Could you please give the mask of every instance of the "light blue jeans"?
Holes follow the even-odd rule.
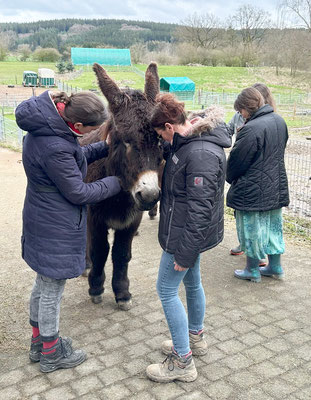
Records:
[[[197,332],[203,329],[203,324],[205,312],[205,293],[201,282],[200,269],[200,254],[198,257],[194,266],[184,271],[178,271],[174,270],[174,255],[163,251],[160,263],[157,284],[157,291],[164,311],[171,335],[175,351],[181,356],[188,354],[190,350],[189,343],[189,330]],[[183,280],[186,291],[188,318],[184,307],[179,297],[178,292],[179,286]]]
[[[57,280],[38,274],[37,275],[32,291],[30,299],[30,324],[35,327],[39,328],[42,341],[49,342],[58,338],[60,309],[61,300],[66,280]]]

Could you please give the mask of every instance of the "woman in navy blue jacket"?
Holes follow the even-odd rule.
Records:
[[[56,96],[47,91],[41,95],[22,102],[16,109],[16,121],[20,128],[28,132],[24,139],[23,148],[23,163],[27,178],[27,186],[23,212],[22,257],[37,274],[30,301],[30,323],[33,329],[32,341],[29,356],[32,362],[40,361],[40,371],[50,372],[60,368],[71,368],[86,360],[86,354],[81,350],[72,350],[71,339],[59,337],[59,313],[61,299],[66,279],[78,277],[85,268],[86,236],[86,204],[96,203],[116,194],[121,190],[118,177],[110,176],[92,183],[84,183],[88,164],[109,154],[107,142],[101,142],[81,147],[78,141],[78,137],[99,128],[107,117],[107,112],[102,102],[95,94],[88,92],[77,93],[69,97],[63,92]]]

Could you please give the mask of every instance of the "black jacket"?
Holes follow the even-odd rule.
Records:
[[[184,137],[175,133],[170,153],[165,166],[162,182],[162,195],[160,205],[160,219],[158,236],[160,245],[166,252],[174,254],[175,261],[182,267],[193,267],[199,253],[216,246],[223,239],[224,227],[223,215],[224,211],[224,188],[226,164],[226,159],[223,147],[230,147],[231,139],[224,123],[214,118],[212,114],[194,125],[191,136]]]
[[[239,132],[235,143],[230,154],[227,165],[227,175],[226,179],[231,185],[227,195],[227,205],[232,208],[242,211],[266,211],[278,209],[289,204],[289,197],[287,177],[284,160],[284,154],[288,137],[288,133],[286,124],[282,117],[273,112],[272,106],[267,105],[263,105],[247,122]]]

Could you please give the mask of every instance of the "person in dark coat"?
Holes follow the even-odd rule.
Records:
[[[96,160],[107,156],[109,147],[105,141],[81,147],[78,141],[78,137],[100,127],[107,117],[107,112],[101,100],[92,92],[82,92],[68,96],[63,92],[57,95],[47,91],[37,97],[33,97],[21,103],[16,110],[16,122],[21,129],[28,132],[24,138],[23,147],[23,163],[27,179],[27,186],[23,212],[22,257],[37,274],[30,300],[30,322],[33,332],[29,357],[32,362],[40,361],[40,371],[50,372],[60,368],[71,368],[86,360],[86,354],[81,350],[73,351],[70,338],[59,338],[59,313],[61,299],[66,279],[78,277],[85,270],[86,238],[86,204],[97,203],[120,192],[120,185],[117,177],[111,176],[92,183],[84,183],[88,164]]]
[[[276,112],[276,104],[271,92],[269,88],[265,84],[261,83],[256,83],[251,86],[255,88],[262,94],[265,104],[269,104],[273,109],[274,112]],[[241,114],[237,111],[231,120],[228,124],[228,128],[234,138],[232,146],[235,140],[236,136],[245,123],[245,121]],[[240,243],[229,251],[231,255],[241,255],[245,253],[241,249]],[[258,266],[266,266],[267,264],[265,259],[261,259]]]
[[[172,94],[159,95],[151,120],[153,126],[162,139],[170,143],[162,180],[162,195],[160,203],[160,218],[158,234],[159,242],[163,250],[157,282],[157,291],[161,301],[170,331],[172,340],[162,343],[162,351],[169,356],[164,363],[147,366],[147,376],[154,381],[169,382],[176,380],[187,382],[195,380],[198,374],[191,355],[206,355],[207,345],[203,335],[203,325],[205,310],[205,296],[200,274],[200,253],[217,246],[223,240],[224,230],[224,190],[226,163],[224,147],[230,147],[231,139],[223,119],[223,113],[219,108],[208,109],[202,118],[198,116],[190,121],[186,116],[183,103],[179,102]],[[178,288],[183,280],[186,290],[188,317],[178,294]]]
[[[289,205],[289,196],[287,176],[285,167],[284,154],[288,138],[288,132],[286,124],[282,117],[276,114],[270,105],[266,104],[260,92],[256,88],[252,87],[243,90],[237,98],[234,105],[235,109],[241,113],[246,120],[245,125],[240,130],[233,148],[228,159],[226,181],[231,184],[227,197],[227,205],[235,210],[237,230],[241,248],[247,256],[247,264],[245,270],[236,270],[234,274],[237,278],[260,282],[262,275],[282,278],[284,274],[281,264],[281,256],[285,248],[282,227],[282,207]],[[263,258],[268,254],[268,267],[259,267],[259,260]]]

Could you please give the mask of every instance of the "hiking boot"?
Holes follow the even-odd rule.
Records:
[[[193,356],[201,356],[206,354],[208,350],[207,346],[207,342],[205,341],[203,331],[200,335],[196,335],[191,333],[189,333],[189,337],[190,347]],[[162,343],[161,347],[161,351],[166,355],[168,355],[172,352],[173,344],[172,340],[167,340]]]
[[[231,249],[230,252],[231,255],[240,255],[244,254],[244,251],[241,250],[241,248],[240,244],[234,248]]]
[[[43,347],[41,336],[37,337],[39,338],[31,338],[31,345],[29,353],[29,358],[31,362],[35,363],[40,361],[41,354]],[[68,342],[71,346],[72,341],[73,340],[69,337],[63,337],[62,340]]]
[[[49,353],[47,354],[41,354],[40,363],[40,371],[45,373],[52,372],[58,369],[63,369],[72,368],[77,366],[82,363],[86,360],[86,353],[82,350],[73,350],[71,345],[72,344],[65,340],[60,337],[57,343],[52,347],[48,349]],[[51,353],[50,352],[55,349],[55,351]]]
[[[178,356],[175,352],[171,352],[162,363],[149,365],[146,370],[148,378],[156,382],[166,383],[171,382],[176,380],[184,382],[191,382],[197,379],[197,372],[192,356],[186,357],[188,358]]]

